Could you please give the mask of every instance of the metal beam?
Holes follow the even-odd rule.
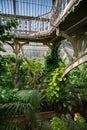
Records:
[[[16,16],[16,18],[23,20],[31,20],[44,21],[48,21],[49,23],[50,19],[49,18],[39,17],[27,16],[20,15],[8,14],[1,14],[2,17],[12,17]]]
[[[13,4],[14,16],[16,16],[16,0],[13,0]]]
[[[83,55],[79,58],[75,60],[77,61],[75,61],[66,68],[63,73],[62,76],[63,77],[73,69],[78,66],[84,63],[85,62],[87,62],[87,53]]]

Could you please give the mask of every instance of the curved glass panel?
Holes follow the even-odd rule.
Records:
[[[0,0],[0,12],[3,14],[14,14],[14,9],[16,12],[15,11],[16,15],[29,16],[33,16],[33,17],[41,15],[46,13],[50,11],[52,7],[52,0]]]

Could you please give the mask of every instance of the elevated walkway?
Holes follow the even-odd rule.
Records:
[[[31,28],[30,28],[27,30],[23,28],[24,29],[18,30],[20,29],[14,30],[11,31],[16,34],[16,38],[21,39],[27,39],[31,41],[37,41],[46,42],[50,42],[52,39],[60,37],[59,31],[64,31],[69,34],[74,34],[75,30],[77,30],[80,26],[84,25],[84,21],[85,23],[87,22],[86,13],[86,8],[82,7],[85,5],[86,7],[86,0],[63,0],[65,1],[59,0],[55,0],[52,7],[49,8],[51,9],[50,11],[38,16],[31,16],[21,15],[16,13],[16,2],[17,1],[13,0],[13,6],[14,12],[13,14],[9,13],[11,14],[5,12],[1,12],[1,16],[4,17],[15,17],[19,20],[25,20],[29,21],[31,25],[29,26],[32,26],[32,21],[36,21],[35,22],[34,24],[38,24],[39,21],[40,23],[42,28],[38,29],[39,27],[40,26],[36,26],[34,30]]]

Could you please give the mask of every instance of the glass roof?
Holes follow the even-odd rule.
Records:
[[[52,0],[0,0],[0,12],[3,14],[13,14],[15,13],[16,15],[31,16],[38,16],[46,13],[50,11],[52,7]]]

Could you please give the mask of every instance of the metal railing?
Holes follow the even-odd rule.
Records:
[[[25,34],[23,35],[29,35],[30,34],[39,32],[44,31],[44,32],[50,29],[51,25],[50,24],[50,18],[51,12],[49,12],[40,16],[34,17],[27,19],[23,19],[19,18],[18,21],[18,26],[16,30],[12,30],[12,32],[14,32],[18,34],[23,34],[21,35]]]

